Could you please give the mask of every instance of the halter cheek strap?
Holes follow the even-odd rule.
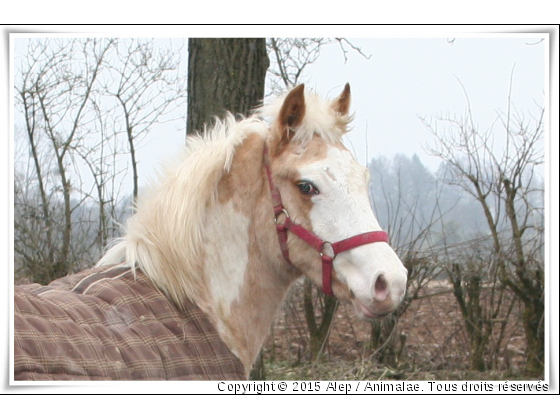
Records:
[[[288,212],[283,205],[281,198],[280,192],[274,184],[270,164],[270,159],[267,146],[265,142],[264,151],[264,159],[272,200],[275,218],[274,219],[281,251],[286,261],[293,265],[289,257],[288,240],[288,231],[294,234],[304,241],[319,253],[322,261],[322,290],[326,295],[333,296],[332,285],[332,280],[333,260],[339,253],[367,244],[378,242],[388,242],[388,236],[386,232],[382,231],[373,231],[364,233],[333,243],[323,240],[313,233],[302,226],[293,222]],[[282,222],[278,221],[281,217],[285,220]]]

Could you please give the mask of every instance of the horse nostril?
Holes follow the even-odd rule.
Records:
[[[374,299],[379,301],[383,301],[387,298],[388,292],[387,282],[384,276],[385,275],[379,275],[377,279],[376,280],[374,288]]]

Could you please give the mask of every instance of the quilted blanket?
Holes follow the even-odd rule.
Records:
[[[123,266],[113,266],[93,269],[53,281],[47,287],[36,284],[15,286],[14,346],[14,380],[242,380],[246,379],[243,366],[237,357],[227,348],[205,314],[191,301],[185,310],[180,310],[138,269],[135,277],[131,269]]]

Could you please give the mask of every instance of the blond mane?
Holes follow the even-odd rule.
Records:
[[[206,238],[204,221],[206,209],[217,201],[217,185],[222,176],[230,170],[236,148],[251,134],[257,134],[265,139],[268,131],[264,123],[258,118],[252,118],[236,121],[233,115],[229,114],[221,121],[217,121],[214,127],[202,133],[188,136],[186,150],[182,159],[176,164],[164,169],[158,180],[140,196],[136,206],[136,213],[128,220],[124,237],[118,239],[99,262],[98,266],[123,262],[132,267],[138,267],[180,307],[185,298],[197,301],[201,294],[202,251]]]
[[[205,226],[205,215],[208,209],[217,202],[218,181],[230,170],[236,150],[251,134],[258,134],[265,142],[271,134],[263,119],[274,121],[284,100],[284,94],[257,110],[255,116],[238,121],[230,113],[212,128],[187,138],[185,154],[179,162],[164,169],[156,182],[146,191],[142,193],[136,205],[136,213],[128,220],[124,236],[116,240],[97,266],[124,263],[132,267],[140,269],[180,307],[187,298],[196,302],[201,300],[203,276],[204,244],[208,241]],[[305,118],[294,134],[294,140],[302,142],[317,134],[330,143],[338,142],[346,131],[346,126],[352,117],[341,115],[333,110],[331,101],[322,100],[316,93],[306,92],[306,111]]]

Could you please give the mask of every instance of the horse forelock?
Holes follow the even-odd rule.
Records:
[[[344,115],[338,112],[334,108],[334,100],[324,99],[315,92],[309,90],[305,90],[305,114],[301,123],[295,130],[293,134],[292,141],[304,143],[317,135],[330,144],[335,144],[340,142],[343,135],[349,131],[349,125],[353,119],[353,114],[348,114]],[[273,98],[270,102],[265,104],[257,110],[258,115],[272,122],[276,120],[288,93]]]
[[[125,261],[130,266],[139,268],[180,307],[188,299],[200,302],[206,300],[203,275],[204,252],[207,241],[207,224],[205,220],[209,208],[216,205],[218,198],[218,184],[223,175],[230,171],[236,150],[251,134],[266,138],[268,130],[264,123],[256,117],[236,121],[233,115],[229,114],[223,119],[202,133],[188,136],[185,154],[179,160],[166,166],[154,183],[140,195],[136,207],[136,214],[129,219],[124,235],[107,253],[97,265],[102,265]]]

